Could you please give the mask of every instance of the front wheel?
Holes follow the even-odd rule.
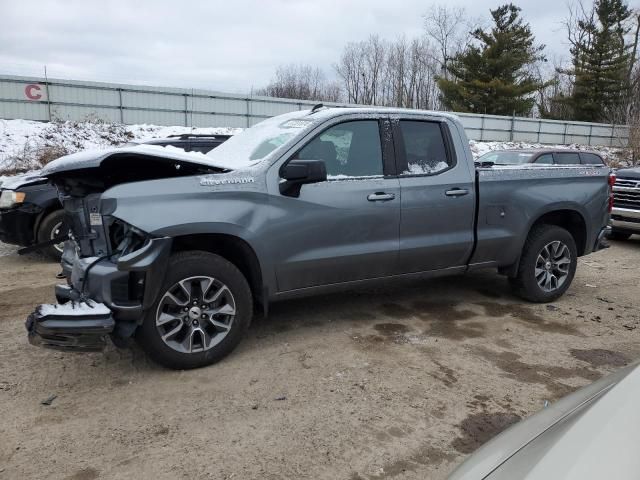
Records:
[[[532,229],[525,243],[519,265],[517,276],[511,280],[515,293],[526,300],[539,303],[550,302],[562,296],[569,287],[574,277],[577,266],[577,250],[575,242],[571,234],[566,230],[560,227],[552,225],[538,225]]]
[[[64,210],[57,210],[47,215],[42,221],[38,229],[37,238],[37,243],[47,242],[59,237],[64,233]],[[42,248],[42,252],[50,258],[57,261],[60,261],[64,247],[64,241]]]
[[[242,339],[251,321],[253,305],[251,292],[247,281],[237,267],[222,257],[207,252],[191,251],[173,255],[168,264],[166,277],[155,304],[150,308],[136,334],[137,341],[152,359],[163,366],[174,369],[190,369],[209,365],[218,361],[230,353]]]

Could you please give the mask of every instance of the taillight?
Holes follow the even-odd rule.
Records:
[[[613,186],[614,186],[616,181],[616,176],[614,172],[610,173],[608,181],[609,187],[608,209],[609,213],[611,213],[614,205],[614,201]]]

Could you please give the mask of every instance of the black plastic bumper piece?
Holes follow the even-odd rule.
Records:
[[[27,211],[23,211],[23,209],[12,209],[10,210],[4,210],[0,211],[0,241],[11,244],[20,245],[29,245],[35,242],[34,229],[34,225],[37,218],[37,212]]]
[[[104,305],[93,302],[89,304],[82,302],[71,301],[61,305],[40,305],[27,319],[26,324],[29,342],[33,345],[60,350],[81,352],[94,351],[101,351],[106,345],[106,337],[114,330],[115,322],[110,312]]]
[[[596,240],[593,250],[594,253],[600,250],[605,249],[610,247],[606,240],[612,230],[610,226],[602,228]]]
[[[170,256],[173,239],[169,237],[153,238],[147,245],[136,251],[124,256],[120,257],[117,263],[118,271],[141,272],[145,272],[145,286],[142,306],[143,310],[149,309],[156,299],[163,281]]]

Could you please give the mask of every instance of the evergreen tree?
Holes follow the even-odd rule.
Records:
[[[536,102],[533,96],[543,85],[532,73],[534,63],[546,60],[542,53],[544,45],[535,45],[535,40],[530,28],[520,17],[521,9],[511,4],[506,4],[490,12],[495,25],[488,31],[479,28],[470,33],[477,41],[463,52],[456,55],[448,65],[450,79],[438,78],[438,84],[442,93],[442,102],[445,107],[454,111],[503,115],[528,115]]]
[[[632,13],[623,0],[596,0],[594,7],[595,14],[578,22],[577,27],[581,33],[571,49],[573,60],[574,87],[571,96],[565,99],[558,99],[569,105],[573,113],[573,119],[582,121],[599,122],[622,120],[620,113],[627,101],[630,85],[629,75],[632,57],[630,44],[626,44],[625,39],[630,29],[627,21]]]

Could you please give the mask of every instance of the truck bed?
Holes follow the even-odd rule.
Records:
[[[570,222],[569,227],[579,232],[583,242],[578,246],[579,254],[584,255],[592,251],[602,225],[607,223],[608,215],[609,187],[608,182],[610,168],[602,166],[561,166],[518,165],[482,167],[476,169],[477,216],[476,221],[476,246],[470,262],[470,267],[494,265],[500,267],[512,265],[517,260],[532,223],[548,212],[562,210],[577,212],[582,216],[582,221],[574,214],[566,216]]]

